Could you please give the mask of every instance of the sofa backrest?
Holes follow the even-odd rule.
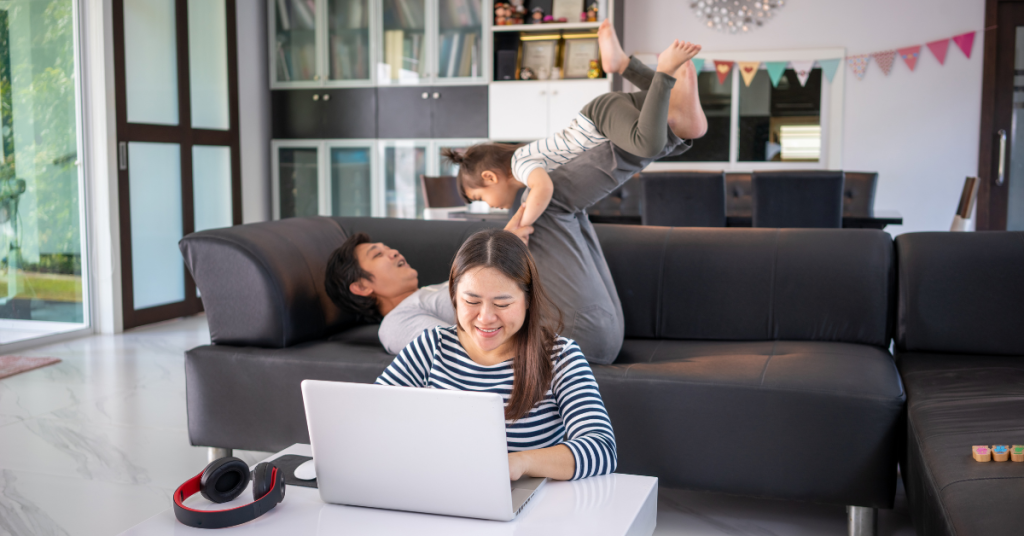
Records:
[[[898,277],[898,320],[895,337],[897,350],[911,352],[933,352],[1001,355],[1024,355],[1024,232],[999,232],[952,233],[944,232],[902,234],[895,240],[899,266]]]
[[[892,241],[886,233],[871,230],[717,229],[595,225],[624,308],[626,337],[713,340],[812,340],[848,342],[887,346],[894,291]],[[180,247],[203,298],[213,343],[221,344],[284,347],[329,336],[358,322],[352,315],[340,311],[325,294],[324,279],[328,257],[352,233],[364,231],[374,240],[398,249],[418,271],[421,285],[446,281],[454,254],[470,234],[498,223],[319,217],[290,219],[194,233],[181,241]]]
[[[179,245],[186,263],[201,293],[213,343],[219,344],[280,348],[327,337],[359,322],[354,315],[338,309],[326,294],[324,283],[327,262],[332,252],[354,232],[367,231],[371,239],[398,248],[418,271],[421,283],[426,284],[447,280],[450,263],[464,239],[477,230],[495,224],[400,220],[394,219],[313,217],[288,219],[194,233],[182,239]]]
[[[894,270],[892,240],[886,232],[863,229],[704,229],[598,225],[597,231],[624,309],[626,337],[639,338],[696,339],[707,340],[807,340],[846,342],[888,347],[894,298]]]

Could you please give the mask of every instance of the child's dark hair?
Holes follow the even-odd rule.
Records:
[[[511,162],[513,154],[523,144],[489,143],[480,143],[461,151],[451,148],[444,148],[441,155],[446,158],[448,162],[459,166],[457,177],[457,182],[460,194],[467,203],[473,201],[466,195],[466,188],[479,188],[483,185],[481,175],[483,171],[491,171],[510,179],[512,175]]]

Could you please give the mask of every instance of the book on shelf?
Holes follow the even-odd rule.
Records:
[[[404,30],[387,30],[385,33],[385,62],[389,67],[390,80],[398,80],[402,64],[402,52],[404,37]]]
[[[347,16],[343,20],[346,22],[349,29],[356,29],[363,28],[368,26],[367,15],[367,9],[365,9],[363,0],[350,0],[348,4],[348,11]]]
[[[473,53],[475,46],[477,34],[473,33],[469,33],[464,35],[464,42],[461,54],[460,66],[458,76],[463,77],[467,77],[471,75],[471,71],[473,64]]]
[[[447,73],[446,76],[450,78],[456,76],[457,70],[459,63],[459,55],[464,37],[462,33],[457,32],[452,34],[452,44],[451,53],[448,57]]]
[[[277,77],[279,81],[291,81],[291,68],[290,63],[284,51],[283,43],[279,42],[277,44],[277,69],[278,73]]]
[[[290,17],[288,13],[287,0],[277,0],[276,4],[278,9],[278,21],[282,30],[286,31],[290,31],[291,27]]]
[[[312,1],[298,0],[284,0],[284,2],[290,5],[291,9],[288,11],[291,16],[291,24],[297,27],[294,29],[309,30],[315,30],[315,5]]]

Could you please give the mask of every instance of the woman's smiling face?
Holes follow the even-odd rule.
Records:
[[[478,267],[466,271],[460,279],[456,293],[456,306],[458,322],[471,344],[463,343],[472,358],[476,349],[493,358],[501,358],[492,364],[513,357],[507,354],[512,350],[511,345],[512,338],[523,326],[527,309],[527,301],[526,296],[517,283],[492,267]]]

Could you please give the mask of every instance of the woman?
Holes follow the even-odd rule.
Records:
[[[504,400],[511,481],[526,476],[567,480],[612,473],[616,466],[615,435],[589,365],[575,342],[556,334],[561,328],[560,316],[547,300],[534,263],[524,243],[511,232],[493,229],[476,233],[467,240],[457,254],[450,273],[449,291],[457,319],[456,326],[429,328],[407,346],[377,380],[377,384],[500,393]]]

